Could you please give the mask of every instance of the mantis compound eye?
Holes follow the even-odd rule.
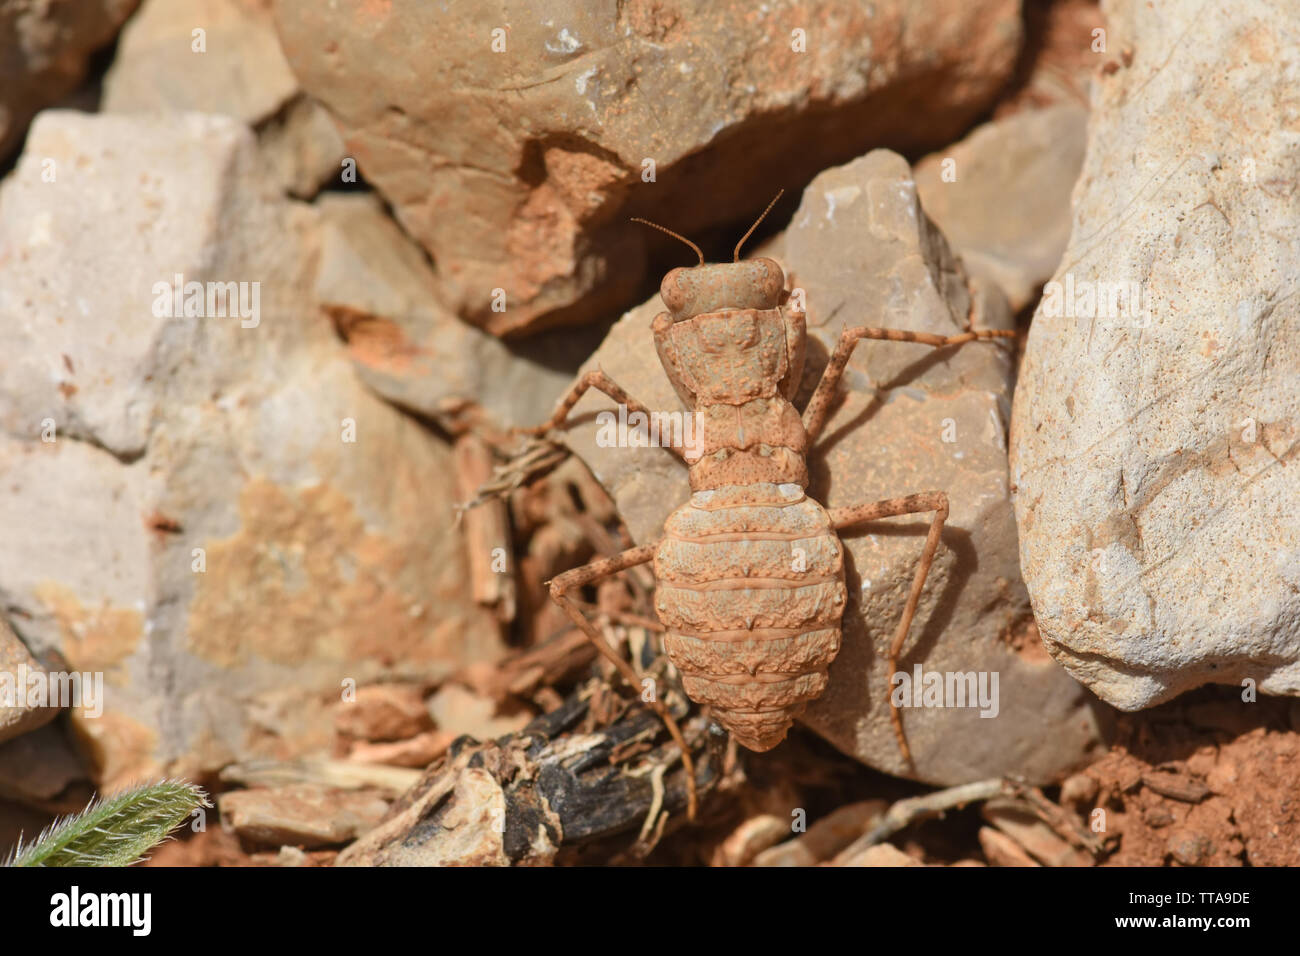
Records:
[[[772,309],[778,306],[784,289],[785,279],[784,271],[776,261],[770,258],[764,257],[750,261],[750,265],[755,268],[755,283],[764,304],[759,308]]]
[[[688,302],[688,292],[682,288],[678,281],[682,274],[691,271],[683,267],[678,267],[668,272],[661,283],[660,294],[665,306],[674,319],[689,317],[689,314],[684,315]]]

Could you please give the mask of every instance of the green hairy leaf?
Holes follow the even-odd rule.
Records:
[[[140,860],[146,852],[164,840],[198,808],[211,806],[205,793],[195,785],[176,780],[163,781],[139,787],[105,799],[94,798],[83,812],[54,822],[35,842],[24,847],[21,840],[5,866],[127,866]]]

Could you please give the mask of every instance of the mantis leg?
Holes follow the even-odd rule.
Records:
[[[635,690],[640,688],[640,680],[630,663],[612,648],[593,624],[585,616],[567,592],[652,560],[658,544],[652,544],[624,551],[617,555],[592,562],[584,566],[564,572],[549,582],[551,597],[592,642],[600,653],[613,664],[627,683]],[[690,750],[675,719],[657,695],[650,703],[681,750],[683,765],[687,775],[688,818],[694,820],[696,816],[697,796],[694,765]]]
[[[641,412],[649,420],[652,412],[645,405],[631,396],[620,386],[599,370],[592,370],[583,375],[560,401],[550,419],[537,426],[511,429],[517,433],[540,437],[562,425],[572,409],[589,389],[595,388],[628,408],[629,412]],[[664,446],[680,459],[685,461],[685,450],[670,443]]]
[[[915,343],[940,348],[978,340],[1001,338],[1014,338],[1018,333],[1014,330],[980,329],[949,336],[912,331],[866,327],[845,329],[804,412],[803,421],[810,445],[817,439],[827,421],[840,380],[857,343],[865,339]]]
[[[870,503],[829,510],[832,527],[839,529],[879,518],[933,512],[933,516],[922,553],[903,612],[889,648],[889,679],[886,691],[892,691],[892,675],[897,672],[897,662],[911,625],[923,587],[933,562],[944,523],[950,511],[946,494],[938,490]],[[894,705],[892,692],[888,694],[891,720],[900,751],[908,766],[914,768],[911,752],[904,733],[900,710]]]

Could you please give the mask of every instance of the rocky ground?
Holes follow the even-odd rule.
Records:
[[[61,707],[0,700],[0,850],[98,792],[164,774],[190,777],[215,793],[218,814],[155,852],[152,865],[541,864],[1104,866],[1295,865],[1300,851],[1300,542],[1295,424],[1300,418],[1299,14],[1282,0],[1219,5],[1072,0],[777,0],[763,6],[712,0],[452,5],[274,0],[16,1],[0,9],[0,675],[100,674],[103,699]],[[914,763],[900,757],[886,704],[889,645],[925,535],[920,516],[844,533],[848,607],[829,686],[775,751],[747,753],[686,698],[665,656],[647,566],[583,591],[581,601],[606,638],[662,688],[695,763],[700,813],[690,821],[684,754],[546,592],[558,573],[653,540],[690,491],[684,467],[661,447],[606,447],[597,417],[613,400],[589,391],[562,432],[527,442],[509,429],[540,423],[578,375],[600,370],[654,410],[681,407],[651,343],[661,275],[688,261],[683,245],[628,220],[642,216],[687,234],[719,262],[779,188],[785,189],[745,251],[777,259],[808,314],[809,355],[794,403],[804,406],[845,326],[867,324],[949,335],[974,327],[1019,331],[1017,338],[942,350],[888,341],[859,345],[810,466],[810,493],[830,508],[941,488],[953,505],[901,668],[998,676],[998,711],[926,706],[904,711]]]

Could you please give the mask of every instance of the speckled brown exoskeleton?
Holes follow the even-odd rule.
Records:
[[[570,595],[576,589],[650,560],[656,576],[655,608],[665,631],[665,647],[690,699],[707,706],[738,743],[754,751],[766,751],[779,744],[806,703],[822,694],[841,641],[841,621],[847,597],[840,530],[874,519],[924,513],[932,516],[908,597],[887,653],[894,673],[950,508],[944,491],[928,491],[829,511],[806,494],[809,479],[806,455],[827,422],[842,374],[856,344],[865,339],[918,343],[940,348],[977,340],[1015,336],[1009,330],[972,330],[951,336],[869,327],[846,328],[801,416],[793,404],[805,360],[806,316],[789,305],[783,268],[771,258],[740,261],[740,248],[776,202],[775,198],[737,245],[732,263],[706,264],[699,246],[663,226],[637,219],[688,244],[699,257],[699,265],[671,270],[660,285],[665,308],[651,326],[663,369],[686,407],[696,413],[700,432],[689,448],[670,448],[689,468],[691,499],[669,515],[662,539],[564,573],[550,582],[550,595],[635,688],[640,684],[633,668],[607,644]],[[582,395],[593,387],[647,417],[650,410],[598,370],[585,374],[562,400],[548,422],[523,432],[540,435],[560,426]],[[689,749],[666,706],[652,701],[683,753],[689,786],[695,784]],[[899,711],[890,701],[891,720],[904,760],[912,762]]]

